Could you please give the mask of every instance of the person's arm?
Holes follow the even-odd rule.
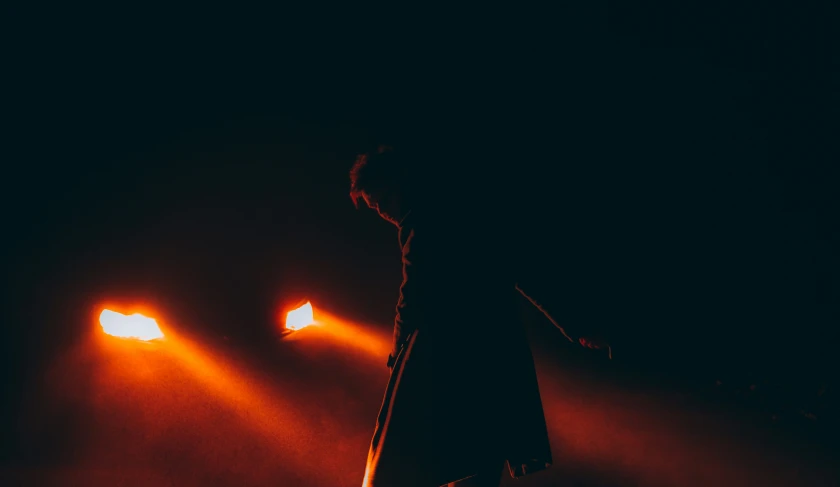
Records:
[[[515,283],[515,289],[536,308],[572,343],[578,343],[586,348],[595,349],[607,349],[610,360],[612,357],[612,351],[610,345],[600,339],[591,337],[591,335],[578,331],[571,331],[575,335],[577,339],[573,338],[569,331],[564,327],[560,325],[557,321],[533,295],[528,293],[521,287],[519,283]]]
[[[519,283],[515,283],[515,289],[527,300],[547,318],[568,340],[574,343],[576,341],[567,332],[564,327],[562,327],[536,299],[527,293],[521,288]]]

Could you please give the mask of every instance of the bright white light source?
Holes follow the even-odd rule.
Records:
[[[286,330],[295,331],[314,324],[313,308],[310,302],[308,302],[296,309],[287,313],[285,326]]]
[[[124,338],[131,338],[146,341],[162,338],[164,336],[155,320],[137,313],[130,315],[126,315],[106,309],[100,313],[99,321],[105,333],[114,336]]]

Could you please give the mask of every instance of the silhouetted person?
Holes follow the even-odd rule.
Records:
[[[444,171],[453,169],[440,160],[413,160],[395,151],[384,150],[359,157],[351,171],[351,196],[358,207],[360,200],[398,228],[402,252],[403,276],[394,328],[393,345],[386,365],[392,370],[370,448],[364,483],[366,487],[437,487],[445,484],[498,487],[505,462],[516,477],[548,468],[552,461],[545,421],[530,348],[518,315],[507,240],[510,232],[486,203]]]

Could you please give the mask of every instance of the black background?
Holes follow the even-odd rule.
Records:
[[[470,147],[475,157],[441,171],[474,171],[476,184],[496,180],[492,193],[519,211],[532,281],[561,322],[605,335],[623,362],[712,378],[722,373],[786,374],[812,381],[825,380],[834,363],[832,331],[839,314],[836,166],[829,145],[837,104],[832,42],[823,24],[828,12],[784,11],[774,6],[726,8],[624,3],[608,7],[573,6],[550,12],[384,10],[231,12],[204,7],[177,10],[10,11],[6,80],[7,148],[2,179],[4,282],[3,358],[11,398],[44,361],[76,337],[91,305],[103,299],[141,300],[159,305],[200,331],[256,343],[271,334],[279,307],[305,297],[354,319],[390,326],[399,282],[399,253],[395,231],[369,212],[356,212],[347,196],[347,171],[355,155],[383,142],[405,147]]]

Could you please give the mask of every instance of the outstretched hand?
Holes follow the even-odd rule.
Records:
[[[612,359],[612,353],[611,346],[604,340],[598,337],[582,337],[577,341],[583,346],[590,349],[601,350],[607,350],[609,354],[609,358]]]
[[[605,341],[597,337],[582,337],[577,341],[583,346],[587,348],[594,349],[603,349],[609,346]]]

